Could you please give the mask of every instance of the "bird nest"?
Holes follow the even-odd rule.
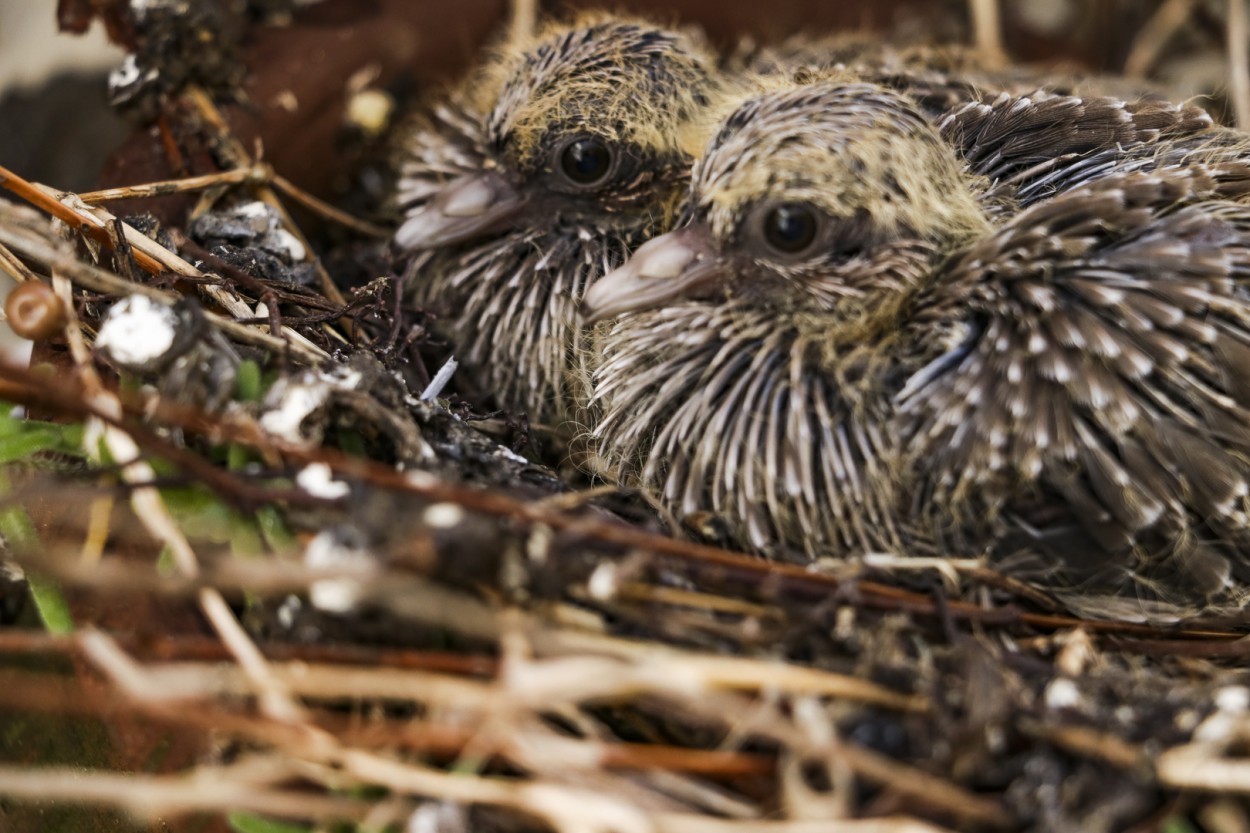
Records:
[[[448,365],[394,278],[381,269],[386,233],[308,196],[246,150],[209,95],[190,86],[166,98],[187,133],[169,141],[212,149],[225,171],[88,194],[67,194],[0,168],[0,184],[29,204],[0,201],[0,267],[22,283],[7,316],[39,342],[30,367],[0,367],[0,528],[5,544],[0,607],[19,624],[0,628],[0,816],[5,830],[128,828],[130,818],[165,820],[166,829],[488,831],[642,831],[1245,830],[1250,822],[1250,690],[1239,623],[1193,621],[1169,627],[1072,616],[1048,596],[976,562],[878,557],[806,567],[768,562],[714,546],[716,521],[682,526],[636,495],[544,467],[562,456],[540,429],[506,414],[479,414],[447,393]],[[192,198],[191,220],[165,227],[149,216],[118,217],[117,205],[170,193]],[[319,260],[287,210],[295,205],[320,223]],[[347,292],[325,266],[374,275]]]

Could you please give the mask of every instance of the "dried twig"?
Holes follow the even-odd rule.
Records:
[[[1250,760],[1228,758],[1219,744],[1197,742],[1171,749],[1159,755],[1156,764],[1156,773],[1160,783],[1171,788],[1246,795],[1250,793]]]
[[[71,254],[60,249],[44,238],[0,224],[0,242],[27,257],[59,271],[75,283],[96,292],[120,296],[140,294],[172,304],[181,296],[143,284],[128,282],[107,271],[80,261]],[[282,354],[290,352],[311,363],[318,363],[328,357],[322,350],[292,331],[290,335],[298,337],[291,341],[269,335],[264,329],[239,323],[207,311],[205,315],[209,322],[237,340]]]
[[[182,193],[189,193],[221,186],[268,181],[271,172],[266,166],[257,165],[198,176],[119,187],[78,194],[79,199],[90,205],[111,201],[150,198]]]
[[[234,135],[228,123],[217,108],[211,97],[202,89],[191,87],[184,94],[186,100],[216,132],[220,149],[235,167],[252,167],[252,160],[246,150]],[[277,211],[284,227],[297,238],[307,251],[312,252],[311,244],[294,222],[273,190],[268,185],[258,185],[257,190],[258,198]],[[327,298],[338,304],[345,304],[346,300],[318,259],[313,260],[320,288]]]
[[[1124,74],[1131,77],[1142,78],[1150,71],[1167,42],[1189,18],[1196,0],[1165,0],[1136,35],[1124,65]]]
[[[0,244],[0,270],[2,270],[19,283],[38,279],[36,275],[23,264],[7,246]]]
[[[184,774],[168,776],[147,776],[134,773],[92,772],[81,768],[43,769],[0,767],[0,794],[38,801],[55,801],[119,806],[142,818],[152,819],[206,810],[220,812],[246,810],[282,817],[353,820],[362,820],[372,805],[368,801],[325,795],[310,794],[307,790],[280,790],[268,789],[210,767],[195,770],[190,779]]]
[[[1228,54],[1229,92],[1233,105],[1237,126],[1242,130],[1250,130],[1250,54],[1250,24],[1247,17],[1246,0],[1228,0],[1227,49]]]
[[[986,67],[993,69],[1008,66],[1009,60],[1003,45],[999,4],[1000,0],[968,0],[969,13],[973,25],[975,45]]]
[[[539,0],[510,0],[509,29],[509,37],[511,42],[515,44],[524,43],[533,37],[536,29],[539,9]]]

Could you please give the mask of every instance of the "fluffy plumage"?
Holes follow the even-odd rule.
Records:
[[[755,99],[728,120],[695,170],[687,226],[649,243],[587,295],[589,319],[620,318],[598,329],[594,397],[603,414],[591,437],[602,471],[655,490],[677,512],[712,510],[729,519],[740,544],[769,555],[797,559],[889,549],[907,554],[983,553],[1045,568],[1031,575],[1055,586],[1148,597],[1175,607],[1234,597],[1250,566],[1246,466],[1250,456],[1250,210],[1242,205],[1250,183],[1244,136],[1214,128],[1188,108],[1042,96],[979,102],[934,126],[906,98],[872,85],[826,83]]]
[[[600,18],[547,28],[531,43],[511,44],[409,136],[400,199],[408,217],[394,238],[398,249],[412,253],[406,284],[416,301],[442,315],[444,329],[466,367],[504,405],[556,426],[569,420],[575,399],[566,386],[577,355],[576,306],[590,282],[621,263],[632,246],[667,226],[688,180],[691,158],[684,144],[686,132],[720,90],[714,57],[695,36],[636,21]]]

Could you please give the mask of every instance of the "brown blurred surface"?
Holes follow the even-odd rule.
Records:
[[[349,79],[369,78],[377,87],[422,92],[458,76],[508,17],[507,0],[462,0],[452,3],[429,0],[324,0],[298,13],[290,27],[257,27],[245,54],[249,72],[246,103],[226,106],[226,115],[247,148],[259,139],[277,172],[316,194],[332,197],[343,179],[342,129]],[[667,22],[698,24],[722,47],[746,37],[765,42],[798,33],[814,35],[851,30],[883,32],[895,37],[968,41],[968,3],[963,0],[794,0],[765,4],[743,0],[629,0],[612,6]],[[1120,69],[1136,34],[1160,3],[1156,0],[1036,0],[1030,4],[1003,2],[1003,37],[1008,53],[1018,62],[1040,62],[1098,72]],[[157,131],[148,129],[135,132],[113,155],[101,175],[101,186],[131,184],[174,176]],[[540,4],[544,11],[558,15],[604,4],[580,0]],[[152,205],[131,205],[130,210],[152,209]]]
[[[421,90],[443,83],[461,73],[506,18],[509,8],[504,0],[462,0],[456,3],[402,0],[324,0],[297,15],[292,27],[259,29],[246,55],[249,68],[246,105],[229,105],[225,111],[239,136],[249,148],[257,137],[263,142],[266,156],[279,173],[315,193],[328,194],[336,177],[335,139],[341,127],[347,80],[363,72],[375,78],[376,85]],[[667,21],[701,24],[716,42],[728,46],[747,34],[764,41],[799,32],[893,28],[909,16],[937,19],[963,7],[961,2],[928,3],[909,0],[828,3],[809,0],[779,4],[694,0],[666,3],[655,0],[638,0],[620,5],[627,10]],[[158,135],[150,129],[136,132],[113,156],[101,175],[101,186],[108,187],[165,178],[173,175]],[[543,8],[557,14],[601,5],[587,1]]]

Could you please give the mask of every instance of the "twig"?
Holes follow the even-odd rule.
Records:
[[[1150,758],[1145,751],[1113,735],[1084,726],[1045,725],[1035,720],[1021,721],[1021,728],[1028,733],[1074,754],[1103,762],[1119,769],[1138,772],[1149,772],[1151,768]]]
[[[270,174],[269,169],[265,166],[257,165],[248,167],[204,175],[170,180],[165,180],[82,193],[78,194],[80,200],[91,205],[111,201],[157,197],[173,194],[193,192],[226,185],[266,181]]]
[[[109,201],[158,197],[181,193],[188,193],[236,184],[271,185],[313,212],[365,236],[389,238],[390,230],[355,217],[315,197],[276,173],[269,164],[258,163],[226,171],[197,176],[132,185],[78,194],[79,198],[90,205]]]
[[[994,799],[977,795],[953,783],[928,773],[914,766],[898,761],[876,752],[846,744],[840,744],[835,754],[839,761],[849,766],[856,775],[875,783],[887,785],[891,790],[919,801],[932,808],[954,816],[975,825],[987,825],[998,828],[1011,826],[1012,820],[1004,806]]]
[[[975,46],[987,68],[993,69],[1002,68],[1008,64],[1008,58],[1002,42],[1002,30],[999,5],[1000,0],[968,0],[970,16],[973,24]]]
[[[1173,788],[1211,792],[1250,794],[1250,759],[1229,759],[1219,744],[1196,742],[1168,750],[1158,756],[1156,767],[1156,772],[1160,784]]]
[[[1125,75],[1137,78],[1144,78],[1153,66],[1166,43],[1189,18],[1195,0],[1166,0],[1155,12],[1134,38],[1131,49],[1126,59],[1123,70]]]
[[[913,818],[888,817],[864,819],[765,821],[761,820],[737,821],[717,819],[693,814],[660,813],[653,817],[655,833],[839,833],[953,833],[953,831]]]
[[[396,649],[382,649],[356,645],[307,645],[275,642],[262,645],[265,654],[276,659],[310,663],[352,665],[433,671],[470,676],[493,676],[497,669],[497,660],[491,656]],[[142,651],[145,656],[166,661],[223,661],[231,658],[218,639],[185,635],[173,636],[154,634],[141,637],[117,634],[114,640],[129,652]],[[0,633],[0,652],[11,655],[45,653],[69,656],[81,656],[82,645],[77,637],[30,630],[2,629]]]
[[[327,463],[338,477],[353,478],[379,487],[457,504],[466,510],[529,524],[542,524],[597,541],[678,559],[694,567],[712,568],[734,576],[773,581],[778,590],[825,598],[843,583],[834,576],[810,572],[803,566],[765,560],[719,548],[675,539],[609,521],[567,515],[499,493],[447,482],[423,472],[398,472],[390,467],[327,448],[309,449],[262,434],[256,427],[223,420],[209,421],[160,405],[156,415],[168,426],[212,436],[215,441],[233,441],[271,453],[277,452],[302,465],[314,462]],[[954,599],[946,607],[954,618],[992,623],[1025,625],[1050,630],[1081,628],[1093,633],[1178,639],[1229,640],[1240,637],[1238,632],[1197,627],[1162,630],[1149,624],[1111,620],[1088,620],[1066,615],[1035,613],[1013,609],[990,609]],[[867,607],[936,616],[937,608],[930,597],[876,582],[855,581],[858,603]],[[0,367],[0,378],[13,382],[16,389],[7,396],[15,401],[38,402],[77,414],[83,413],[83,405],[69,397],[57,396],[46,384],[19,369]],[[209,484],[227,497],[250,490],[249,484],[187,452],[181,455],[170,448],[170,461],[204,472]],[[142,424],[126,424],[131,433],[144,431]],[[159,437],[150,432],[144,435],[160,446]],[[0,243],[5,231],[0,225]]]
[[[172,304],[180,299],[179,295],[139,283],[128,282],[107,271],[80,261],[70,253],[58,250],[45,239],[28,232],[20,232],[0,222],[0,243],[63,274],[76,283],[94,291],[112,295],[140,294]],[[290,341],[272,336],[262,328],[242,324],[206,310],[205,317],[214,325],[237,340],[282,354],[288,351],[313,364],[318,364],[329,356],[322,350],[292,330],[285,334],[294,338]],[[246,317],[251,317],[251,312],[245,308]]]
[[[190,87],[183,93],[190,104],[218,134],[222,150],[234,165],[241,167],[250,167],[252,163],[250,155],[234,135],[229,125],[208,94],[198,87]],[[257,189],[258,198],[277,211],[285,228],[296,237],[309,253],[313,252],[311,244],[294,222],[272,188],[267,185],[260,185]],[[318,258],[313,257],[313,262],[321,290],[327,298],[336,303],[345,304],[346,300]]]
[[[66,204],[68,200],[76,199],[75,195],[29,182],[0,165],[0,185],[15,193],[100,243],[111,248],[112,244],[106,224],[116,218],[99,206],[92,208],[83,204],[83,211]],[[205,278],[204,273],[128,225],[122,224],[126,238],[133,248],[136,262],[149,273],[156,274],[167,271],[195,278]],[[250,317],[251,313],[246,305],[220,287],[209,284],[202,287],[203,291],[237,318]],[[300,343],[318,362],[328,356],[321,349],[293,330],[288,330],[284,333],[294,342]],[[20,248],[17,244],[0,239],[16,249]]]
[[[510,0],[509,29],[509,41],[514,44],[522,44],[533,38],[537,25],[539,0]]]
[[[385,239],[391,236],[391,230],[355,217],[319,199],[295,185],[285,178],[269,169],[271,185],[311,211],[362,235]]]
[[[0,669],[0,705],[10,709],[61,715],[87,715],[115,719],[122,713],[141,714],[166,724],[230,735],[254,742],[279,744],[299,741],[298,736],[266,720],[226,712],[207,703],[192,709],[153,708],[153,703],[116,696],[113,691],[102,692],[61,675]],[[658,769],[723,777],[768,776],[776,764],[770,756],[738,751],[694,749],[660,744],[572,741],[579,748],[568,758],[609,769]],[[346,745],[372,749],[395,749],[453,757],[459,754],[476,734],[476,727],[410,720],[374,719],[363,725],[356,718],[319,710],[313,717],[314,724]]]
[[[643,601],[747,617],[765,618],[774,612],[769,606],[734,597],[639,582],[633,582],[622,585],[617,594],[622,599]]]
[[[1250,54],[1250,24],[1247,19],[1246,0],[1228,0],[1229,4],[1227,32],[1228,41],[1229,89],[1238,128],[1244,131],[1250,129]]]
[[[137,816],[149,819],[198,811],[249,811],[287,818],[361,820],[370,811],[373,802],[333,796],[312,794],[305,790],[278,790],[263,788],[216,771],[211,767],[203,767],[186,774],[167,776],[148,776],[132,773],[94,772],[80,768],[58,768],[0,767],[0,794],[21,799],[114,805],[123,808]]]
[[[0,268],[8,274],[16,281],[20,283],[29,281],[38,280],[37,276],[23,264],[7,246],[0,244]]]
[[[157,265],[157,271],[164,270],[192,278],[205,278],[205,273],[129,225],[121,224],[127,241],[133,247],[137,260],[143,265],[141,255]],[[249,318],[252,314],[247,304],[221,286],[208,283],[199,286],[199,290],[237,319]],[[285,326],[282,331],[286,337],[321,355],[323,359],[327,355],[304,336]],[[76,199],[75,195],[36,185],[36,187],[46,191],[59,202]],[[101,223],[111,222],[117,218],[98,205],[91,210]]]

